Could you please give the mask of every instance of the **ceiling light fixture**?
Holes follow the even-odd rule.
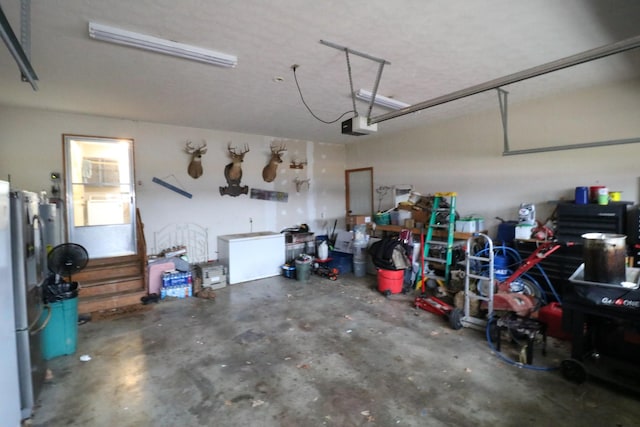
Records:
[[[383,107],[395,110],[399,110],[410,106],[410,104],[396,100],[391,98],[376,94],[376,96],[373,102],[377,105]],[[369,102],[371,102],[372,96],[372,92],[363,89],[359,89],[355,94],[356,98]]]
[[[89,36],[95,39],[156,52],[214,65],[231,68],[237,66],[237,57],[235,56],[194,46],[176,42],[147,35],[124,30],[117,28],[91,22],[89,24]]]

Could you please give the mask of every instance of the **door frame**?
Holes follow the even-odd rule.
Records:
[[[370,188],[368,192],[369,197],[370,201],[370,205],[369,212],[365,213],[357,213],[359,214],[363,214],[368,216],[373,215],[374,210],[373,173],[373,167],[366,167],[362,168],[350,169],[345,170],[346,205],[346,212],[347,216],[352,215],[351,210],[350,202],[351,198],[350,177],[351,173],[357,173],[369,171],[370,183]]]
[[[80,237],[75,233],[73,187],[80,183],[74,183],[70,175],[72,171],[70,147],[71,142],[75,140],[96,143],[124,143],[128,145],[127,149],[129,174],[129,183],[120,181],[118,185],[127,187],[129,196],[129,211],[127,215],[127,222],[120,224],[110,224],[87,226],[90,230],[94,240],[100,236],[108,236],[108,239],[104,239],[105,243],[97,252],[88,250],[90,258],[105,258],[138,254],[136,205],[134,142],[133,138],[124,138],[74,134],[62,134],[63,158],[63,178],[65,214],[64,219],[66,241],[81,244],[85,242],[74,242],[75,237]],[[76,227],[80,229],[85,227]]]

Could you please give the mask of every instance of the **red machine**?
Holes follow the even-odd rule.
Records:
[[[415,298],[414,303],[415,307],[416,307],[447,318],[453,330],[461,329],[463,325],[462,323],[463,311],[433,296],[426,295],[426,283],[423,267],[422,271],[421,288],[423,296],[419,296]],[[422,257],[421,262],[424,267],[425,261],[424,251],[422,251]],[[421,240],[421,245],[423,245],[425,241]]]
[[[462,323],[463,311],[433,296],[420,296],[415,298],[414,303],[416,307],[432,313],[444,316],[448,319],[450,326],[455,330],[462,328]]]
[[[496,281],[497,291],[493,296],[493,309],[496,311],[503,311],[512,312],[522,317],[527,317],[539,309],[539,302],[534,296],[523,293],[512,292],[511,287],[513,282],[562,246],[562,244],[552,241],[547,241],[540,244],[508,278],[500,282]]]
[[[521,317],[528,317],[540,308],[538,300],[533,292],[514,292],[511,285],[524,274],[551,254],[559,249],[563,245],[554,241],[545,241],[540,244],[509,277],[502,281],[495,281],[495,287],[496,291],[493,295],[493,311],[511,312]],[[416,307],[440,315],[447,317],[452,328],[457,329],[462,328],[463,311],[433,296],[418,296],[414,302]],[[425,285],[423,280],[422,286],[423,294],[425,291]],[[484,301],[482,306],[486,308],[488,304]]]

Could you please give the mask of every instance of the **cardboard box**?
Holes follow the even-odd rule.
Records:
[[[351,216],[347,216],[347,224],[351,226],[356,225],[364,224],[368,224],[372,222],[371,216],[361,215],[349,215]]]
[[[353,250],[353,233],[346,231],[338,231],[336,239],[334,246],[334,250],[337,251],[351,254]]]
[[[425,225],[423,226],[428,226],[430,219],[430,212],[424,211],[413,210],[412,213],[412,219],[413,219],[415,223],[421,223]]]

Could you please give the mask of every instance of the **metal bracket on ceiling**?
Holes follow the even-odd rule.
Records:
[[[17,64],[22,76],[22,81],[28,81],[34,90],[38,89],[36,82],[38,78],[20,42],[13,31],[0,5],[0,37],[7,47]],[[25,16],[23,12],[27,9],[21,9],[21,16]]]
[[[417,103],[405,108],[378,116],[370,119],[371,124],[379,123],[391,119],[446,103],[483,92],[542,75],[620,53],[640,47],[640,34],[630,38],[589,50],[567,57],[537,66],[499,78],[463,89],[425,101]]]
[[[345,52],[348,68],[350,87],[351,97],[354,111],[358,114],[356,108],[355,93],[352,80],[351,71],[351,67],[349,58],[349,54],[356,55],[373,61],[379,63],[378,69],[372,92],[372,96],[368,107],[367,116],[367,122],[369,123],[373,107],[383,70],[385,64],[391,64],[390,62],[384,59],[380,58],[330,42],[324,40],[320,40],[320,43],[329,47]]]
[[[497,90],[501,115],[501,120],[503,129],[504,149],[505,153],[509,151],[508,132],[508,102],[507,104],[508,96],[508,92],[498,87]]]
[[[31,33],[30,6],[30,0],[21,0],[20,19],[21,27],[20,25],[21,45],[23,50],[27,58],[30,59],[31,38],[30,37]],[[23,74],[23,81],[26,81],[26,78]]]
[[[514,150],[510,150],[509,146],[508,131],[508,92],[501,88],[497,88],[500,108],[504,145],[503,156],[528,154],[586,148],[590,148],[606,146],[627,144],[640,142],[640,138],[633,138],[601,141],[573,144],[561,145],[527,149]]]
[[[640,137],[632,138],[611,140],[607,140],[583,143],[572,144],[552,146],[536,148],[516,150],[506,150],[502,153],[503,156],[514,155],[518,155],[538,153],[558,151],[598,147],[629,144],[636,143],[640,143]]]

